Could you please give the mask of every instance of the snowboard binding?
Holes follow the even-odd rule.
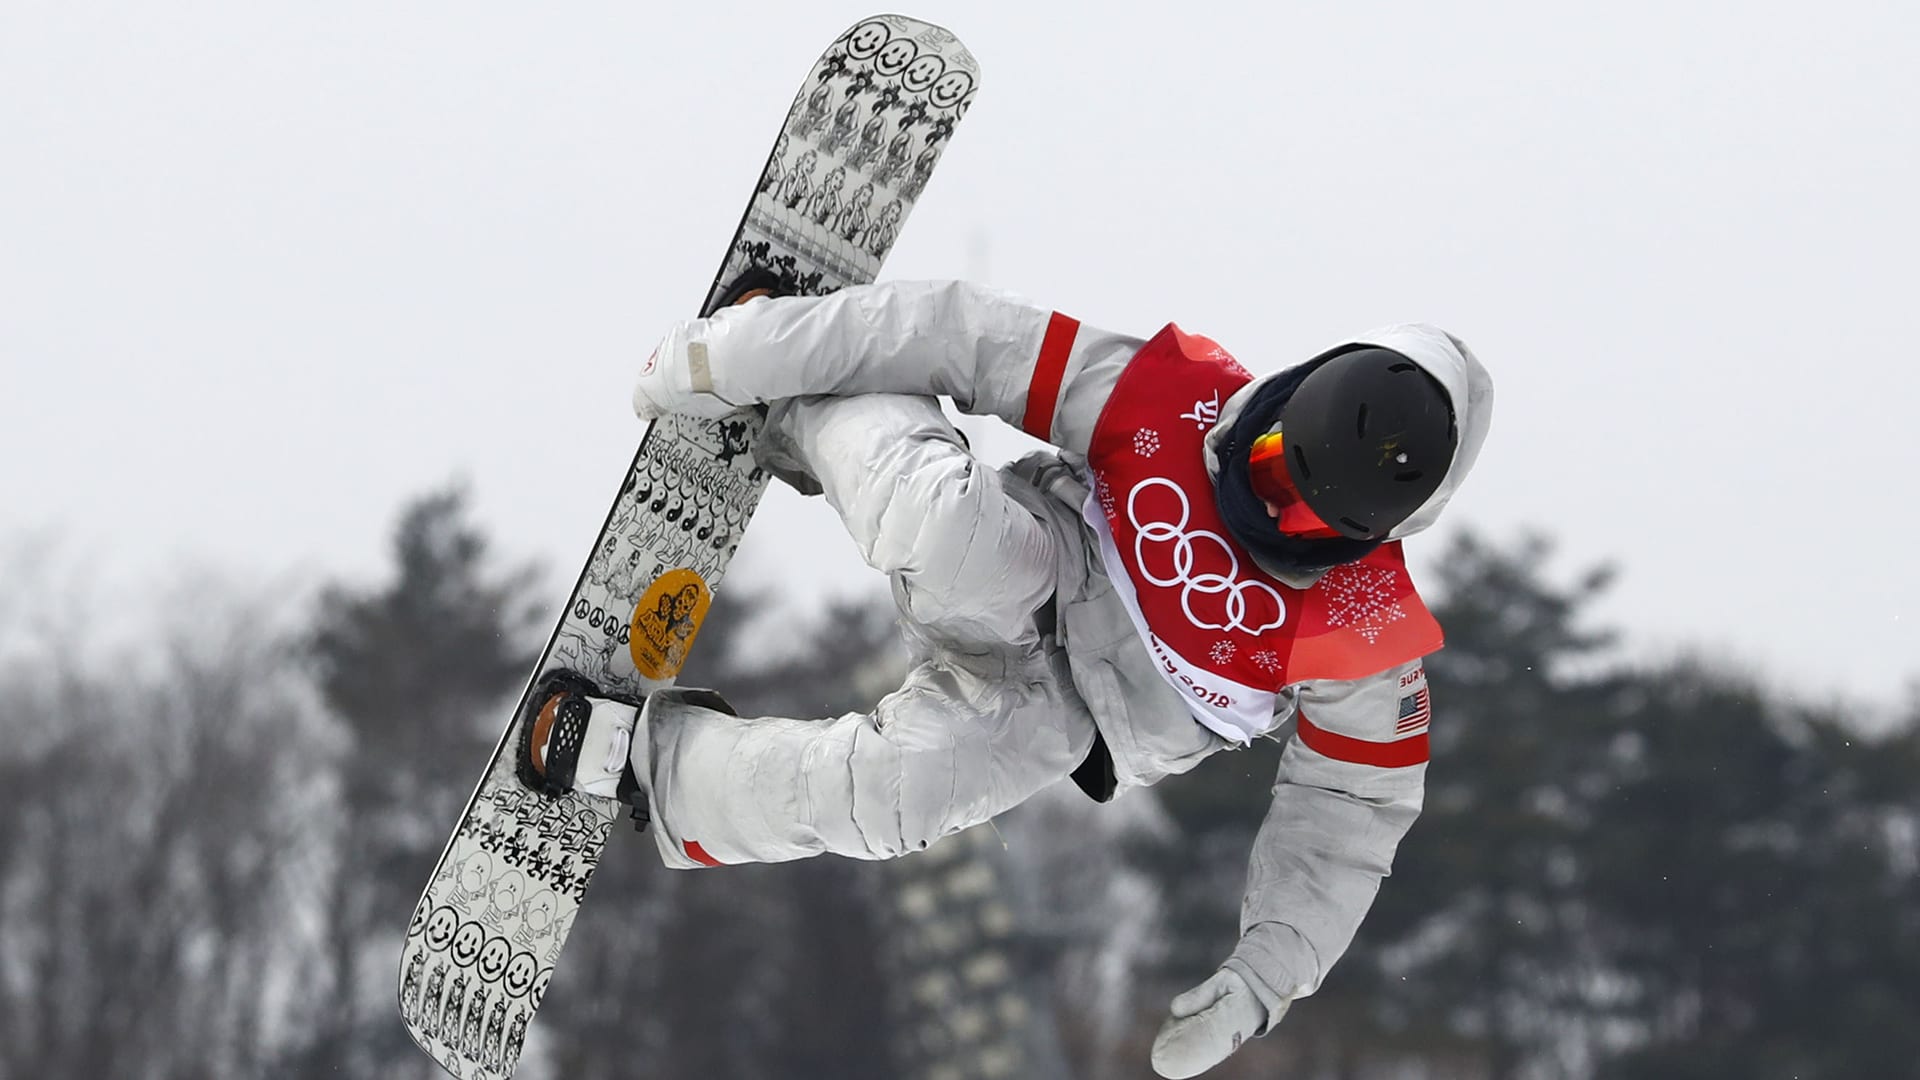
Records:
[[[611,698],[586,678],[568,669],[556,669],[541,677],[522,710],[516,753],[516,774],[524,786],[549,798],[559,798],[575,791],[603,797],[610,796],[629,806],[637,829],[644,830],[650,819],[646,799],[627,755],[640,705]]]
[[[778,298],[795,295],[797,291],[795,284],[789,277],[769,266],[753,265],[745,270],[719,292],[712,306],[714,311],[764,297]]]

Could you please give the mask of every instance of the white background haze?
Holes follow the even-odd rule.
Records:
[[[975,276],[1096,324],[1146,335],[1171,319],[1217,339],[1261,373],[1385,321],[1430,320],[1469,340],[1494,372],[1499,393],[1491,440],[1446,523],[1410,548],[1417,572],[1462,524],[1503,541],[1528,526],[1560,539],[1562,573],[1609,559],[1625,572],[1601,612],[1645,653],[1691,643],[1765,667],[1775,684],[1889,705],[1920,671],[1920,573],[1912,565],[1920,392],[1911,334],[1920,244],[1920,15],[1897,3],[1320,4],[924,3],[901,8],[953,28],[983,62],[983,87],[886,269],[889,278]],[[558,594],[583,557],[642,429],[627,407],[628,376],[666,327],[698,304],[796,85],[818,49],[871,4],[106,3],[6,0],[0,27],[0,536],[43,536],[129,597],[189,559],[259,576],[374,572],[399,503],[456,475],[471,481],[480,519],[508,554],[544,560]],[[735,569],[803,604],[876,586],[824,506],[774,491]]]

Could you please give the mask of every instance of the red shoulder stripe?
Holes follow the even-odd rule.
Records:
[[[1307,747],[1324,756],[1338,761],[1384,768],[1402,768],[1420,764],[1429,761],[1429,736],[1425,733],[1389,742],[1376,742],[1354,738],[1317,727],[1301,712],[1297,717],[1297,736]]]
[[[1067,362],[1080,322],[1057,311],[1051,316],[1036,362],[1028,393],[1027,406],[1021,427],[1028,433],[1044,441],[1048,441]]]

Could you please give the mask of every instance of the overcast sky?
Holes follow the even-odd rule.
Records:
[[[1912,351],[1920,242],[1920,17],[1905,3],[1332,4],[926,2],[903,9],[953,28],[983,63],[982,89],[888,265],[889,277],[977,276],[1097,324],[1145,335],[1170,320],[1218,339],[1260,373],[1386,321],[1430,320],[1469,340],[1494,373],[1499,394],[1491,441],[1446,524],[1410,549],[1417,571],[1461,524],[1504,538],[1532,526],[1561,539],[1560,571],[1615,560],[1625,573],[1602,612],[1650,651],[1694,643],[1767,668],[1776,684],[1892,705],[1920,670],[1920,571],[1912,568],[1920,381]],[[668,325],[698,304],[790,98],[817,51],[868,3],[97,3],[3,0],[0,30],[0,535],[52,535],[132,590],[186,558],[251,574],[374,573],[394,510],[406,497],[460,475],[507,553],[543,559],[563,584],[584,555],[641,430],[626,407],[629,374]],[[801,603],[875,585],[824,508],[776,491],[735,568],[751,581],[790,581]]]

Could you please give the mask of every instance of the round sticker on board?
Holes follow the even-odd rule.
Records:
[[[657,680],[673,678],[684,664],[690,646],[711,602],[711,593],[703,579],[694,570],[679,568],[668,571],[654,580],[641,597],[632,616],[629,651],[636,669],[644,677]]]

